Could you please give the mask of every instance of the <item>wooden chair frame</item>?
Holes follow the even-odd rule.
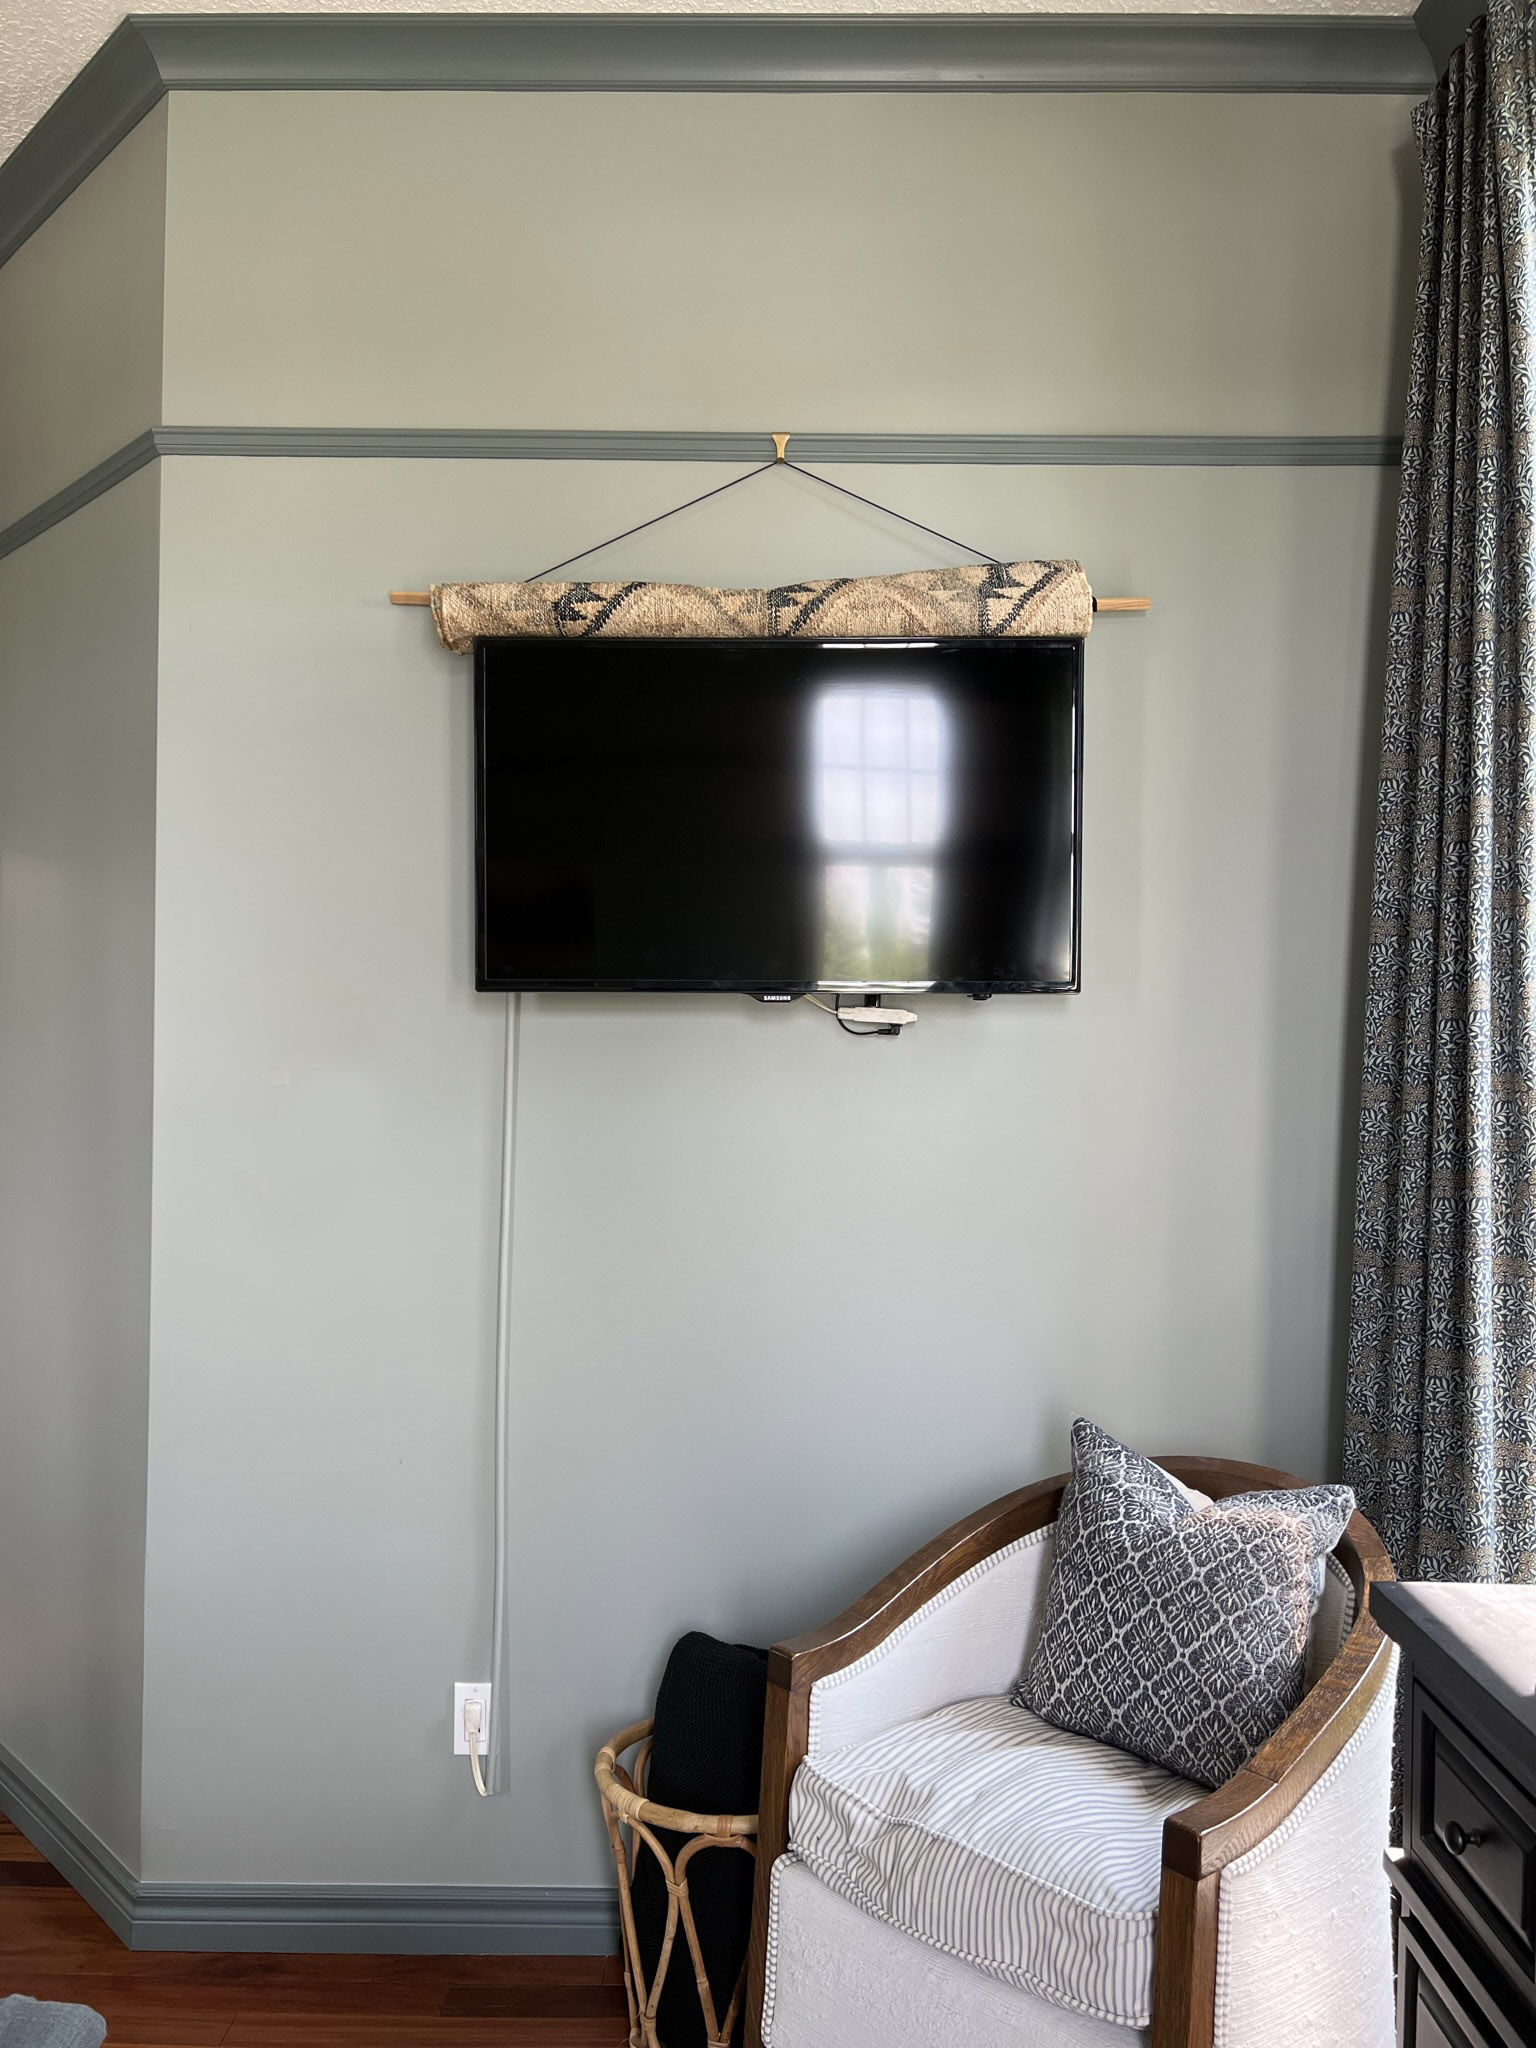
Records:
[[[1294,1712],[1234,1777],[1164,1822],[1151,2036],[1153,2048],[1213,2048],[1218,1923],[1222,1869],[1267,1838],[1299,1804],[1355,1733],[1389,1676],[1391,1647],[1369,1612],[1369,1588],[1395,1576],[1375,1529],[1357,1512],[1335,1551],[1357,1594],[1354,1623],[1331,1663]],[[789,1790],[807,1747],[812,1683],[860,1659],[956,1579],[995,1552],[1055,1521],[1068,1475],[1062,1474],[1005,1496],[945,1530],[827,1626],[778,1645],[770,1653],[753,1924],[748,1969],[747,2048],[763,2048],[761,2034],[772,1867],[788,1846]],[[1244,1462],[1173,1456],[1157,1462],[1185,1483],[1217,1499],[1238,1492],[1304,1485],[1290,1474]]]

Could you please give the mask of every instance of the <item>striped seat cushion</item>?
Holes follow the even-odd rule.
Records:
[[[873,1916],[976,1967],[1076,2011],[1134,2028],[1150,2024],[1162,1822],[1203,1795],[1200,1788],[1136,1757],[1049,1725],[1001,1696],[962,1701],[841,1751],[805,1760],[793,1781],[790,1822],[792,1848],[826,1885]]]

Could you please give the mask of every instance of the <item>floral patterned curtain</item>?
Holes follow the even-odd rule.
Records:
[[[1433,97],[1415,112],[1426,198],[1391,605],[1372,915],[1345,1433],[1345,1472],[1403,1576],[1479,1581],[1536,1579],[1536,539],[1533,533],[1533,409],[1536,405],[1536,77],[1530,0],[1492,0]]]

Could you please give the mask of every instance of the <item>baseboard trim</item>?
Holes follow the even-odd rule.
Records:
[[[596,1887],[444,1887],[261,1885],[174,1885],[141,1882],[91,1830],[13,1756],[0,1747],[0,1809],[97,1912],[123,1944],[137,1950],[392,1954],[608,1954],[618,1951],[617,1895]]]
[[[123,1943],[131,1946],[137,1882],[127,1867],[106,1844],[11,1753],[0,1746],[0,1810],[86,1900]]]
[[[1414,20],[1401,17],[1088,15],[791,17],[608,15],[131,15],[116,30],[0,168],[0,264],[15,251],[168,90],[776,91],[1420,93],[1434,84],[1434,68]]]
[[[433,1887],[179,1886],[144,1884],[136,1887],[131,1944],[135,1949],[402,1954],[608,1954],[618,1951],[617,1895],[596,1887]]]
[[[773,443],[766,433],[478,429],[353,429],[170,426],[151,428],[0,531],[1,560],[85,506],[158,456],[306,459],[371,459],[725,463],[747,465],[769,459]],[[1401,438],[1386,436],[795,434],[791,454],[804,463],[982,466],[1393,467],[1401,460]]]

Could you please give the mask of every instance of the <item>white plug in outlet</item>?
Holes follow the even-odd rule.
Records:
[[[480,1729],[476,1746],[481,1759],[487,1757],[491,1707],[492,1687],[490,1683],[458,1682],[454,1687],[453,1720],[454,1741],[453,1752],[454,1756],[468,1756],[470,1752],[465,1714],[465,1701],[473,1699],[481,1703]]]

